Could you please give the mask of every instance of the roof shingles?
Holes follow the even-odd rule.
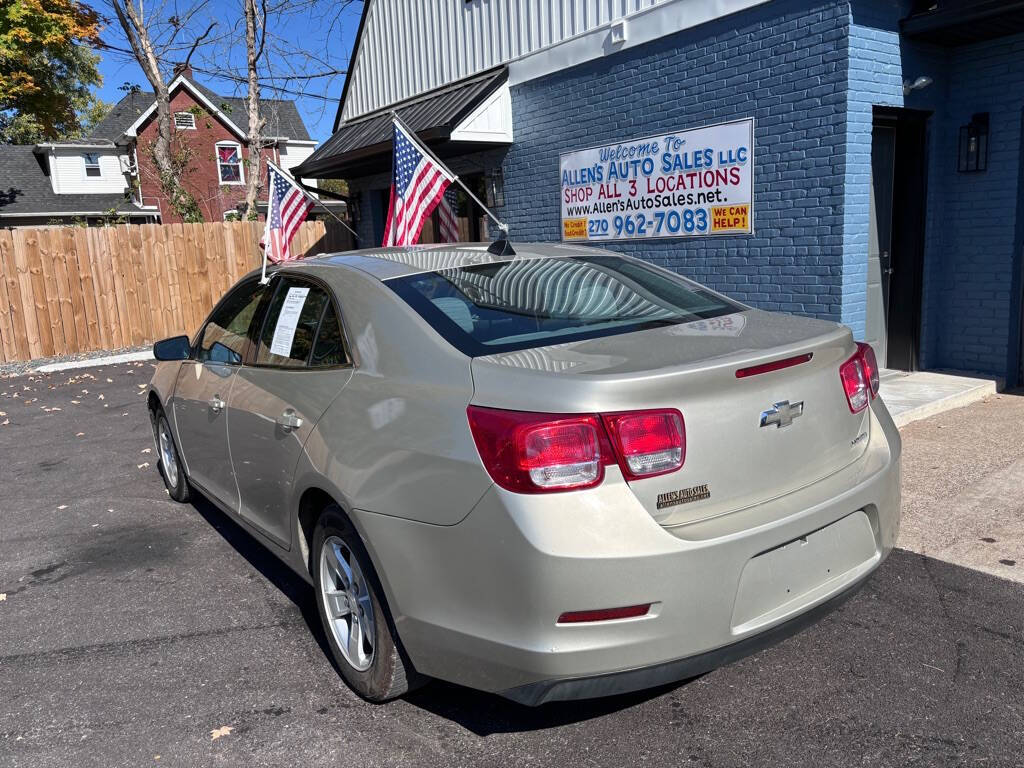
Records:
[[[135,93],[129,93],[116,104],[111,111],[93,130],[91,138],[118,141],[125,132],[153,103],[156,95],[151,91],[140,91]],[[261,99],[261,111],[267,122],[264,128],[264,135],[268,137],[285,138],[300,141],[311,139],[293,100]],[[245,98],[221,96],[190,78],[189,83],[246,135],[249,130],[248,111]]]

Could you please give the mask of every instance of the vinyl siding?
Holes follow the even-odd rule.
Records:
[[[443,2],[413,2],[409,0],[367,0],[371,1],[343,112],[343,119],[350,119],[547,48],[668,0],[455,0]]]
[[[50,155],[51,181],[55,194],[105,194],[120,193],[127,189],[127,183],[119,162],[119,153],[112,151],[95,150],[89,149],[80,151],[61,149]],[[83,155],[86,151],[99,154],[101,177],[86,177]]]

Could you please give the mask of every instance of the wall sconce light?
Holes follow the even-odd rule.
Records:
[[[987,161],[989,130],[989,113],[975,113],[968,124],[960,127],[958,146],[958,172],[981,172],[987,170]]]
[[[505,204],[503,186],[503,172],[501,168],[496,168],[491,170],[487,177],[486,196],[486,201],[488,208],[502,208]]]
[[[921,90],[929,86],[933,83],[933,78],[926,76],[920,76],[912,82],[908,79],[903,81],[903,94],[905,97],[915,90]]]

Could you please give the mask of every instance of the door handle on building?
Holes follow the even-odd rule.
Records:
[[[286,430],[298,429],[302,426],[303,422],[302,418],[298,416],[294,410],[290,408],[287,408],[276,421],[276,423]]]
[[[225,407],[225,403],[218,395],[214,395],[209,401],[209,409],[215,413],[219,413]]]

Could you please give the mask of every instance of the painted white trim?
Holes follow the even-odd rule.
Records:
[[[90,179],[103,179],[102,165],[100,161],[100,157],[99,153],[93,152],[81,152],[80,156],[82,160],[82,171],[83,175],[82,178],[84,182],[88,183]],[[91,176],[89,175],[88,170],[90,164],[87,159],[86,155],[94,155],[96,158],[96,162],[93,167],[95,167],[99,172],[98,174]]]
[[[315,140],[300,140],[284,137],[278,139],[288,145],[305,146],[315,146],[319,143]]]
[[[511,98],[509,86],[506,82],[482,103],[453,130],[450,136],[451,141],[502,143],[513,144],[513,128]]]
[[[668,0],[667,2],[644,9],[607,24],[509,62],[509,84],[514,85],[555,73],[598,58],[632,48],[655,40],[765,3],[770,0]],[[626,40],[620,44],[612,44],[612,26],[625,21],[628,29]]]
[[[0,213],[0,218],[36,218],[62,216],[102,216],[107,214],[107,210],[93,210],[89,211],[57,211],[35,212]],[[119,216],[138,217],[143,216],[148,217],[159,211],[156,207],[150,209],[131,211],[119,211],[115,214]]]
[[[200,92],[183,76],[179,75],[168,87],[169,94],[173,94],[178,87],[185,87],[195,99],[208,109],[226,125],[241,139],[247,141],[247,134],[243,131],[233,122],[222,111]],[[151,104],[124,133],[128,136],[136,137],[138,129],[146,119],[156,111],[157,103],[155,99]]]
[[[215,147],[215,159],[218,171],[218,184],[224,186],[240,186],[245,184],[245,169],[244,171],[245,159],[242,151],[242,147],[239,142],[225,140],[216,142]],[[221,147],[227,147],[229,146],[237,148],[240,181],[223,181],[221,174],[221,163],[218,149]]]

